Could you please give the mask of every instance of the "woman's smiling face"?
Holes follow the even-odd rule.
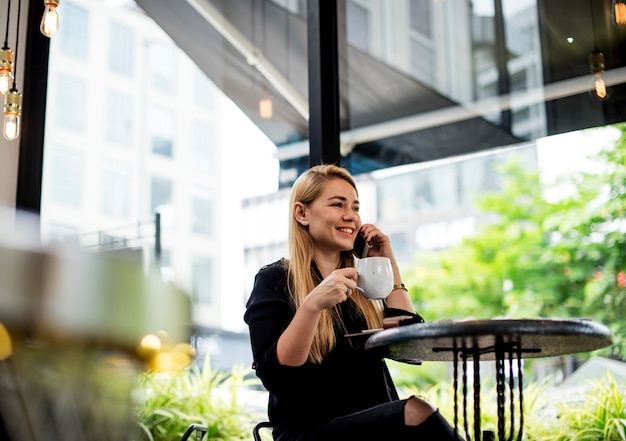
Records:
[[[315,242],[316,249],[323,252],[336,252],[352,249],[355,238],[361,226],[361,221],[359,213],[359,203],[356,191],[351,184],[341,178],[337,178],[326,183],[319,197],[309,204],[306,208],[309,225],[309,231]]]

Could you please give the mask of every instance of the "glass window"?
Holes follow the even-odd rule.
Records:
[[[129,172],[113,166],[109,166],[103,171],[102,190],[102,206],[103,214],[118,218],[128,218],[130,213],[130,193],[131,181]]]
[[[213,303],[212,292],[211,286],[213,277],[212,272],[212,263],[210,258],[202,256],[204,257],[195,257],[192,266],[192,291],[193,299],[195,304],[209,304]]]
[[[207,172],[213,170],[215,157],[214,158],[215,148],[214,129],[210,122],[196,120],[193,124],[191,155],[192,166],[200,171]]]
[[[170,180],[162,178],[156,177],[152,177],[151,182],[151,211],[155,211],[160,206],[169,204],[172,200],[172,184]]]
[[[89,27],[89,15],[87,10],[71,3],[64,3],[62,13],[62,30],[55,38],[59,38],[59,47],[62,52],[73,57],[83,59],[87,58],[88,48],[90,43],[88,31]]]
[[[56,94],[56,98],[54,102],[54,121],[58,126],[77,131],[85,131],[87,112],[87,89],[83,80],[66,76],[59,76],[57,80]]]
[[[172,46],[160,41],[151,41],[148,46],[149,48],[149,66],[152,84],[154,88],[162,92],[171,93],[175,91],[176,80],[175,76],[176,54]]]
[[[352,1],[347,4],[347,20],[346,29],[348,42],[358,48],[367,51],[369,46],[368,43],[368,35],[370,35],[368,24],[368,10]]]
[[[117,22],[112,22],[110,28],[109,64],[110,71],[124,76],[131,77],[133,70],[133,32],[131,28]]]
[[[194,65],[193,82],[194,92],[193,94],[194,104],[205,109],[212,109],[217,98],[215,91],[216,87],[202,70],[198,67]]]
[[[431,37],[431,6],[432,0],[410,0],[410,24],[412,29],[427,37]]]
[[[191,215],[192,221],[192,229],[193,233],[204,236],[210,236],[212,231],[212,199],[205,197],[196,196],[192,197],[191,206],[192,211]]]
[[[106,115],[105,136],[107,141],[120,146],[127,147],[131,145],[133,133],[133,107],[134,103],[132,98],[127,94],[115,91],[108,91],[106,99]]]
[[[153,153],[169,157],[173,157],[174,127],[174,115],[171,111],[161,108],[153,107],[150,111],[150,136]]]
[[[51,243],[64,244],[70,246],[79,247],[81,246],[80,239],[80,232],[77,227],[53,223],[48,225],[47,232],[47,240]]]
[[[50,189],[52,201],[61,205],[73,207],[80,207],[82,203],[83,162],[84,162],[82,155],[64,150],[56,149],[51,152],[49,171],[50,169]]]
[[[411,60],[411,72],[416,79],[424,81],[428,84],[432,83],[434,58],[432,50],[416,40],[410,40]]]
[[[427,178],[429,182],[432,193],[434,207],[439,210],[452,208],[458,205],[459,174],[455,163],[450,163],[435,167],[426,171]]]

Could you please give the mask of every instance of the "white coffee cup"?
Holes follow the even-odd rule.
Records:
[[[387,297],[392,291],[394,280],[392,268],[390,259],[386,257],[380,257],[367,257],[358,260],[356,269],[358,274],[357,286],[361,288],[364,296],[370,300],[383,299]]]

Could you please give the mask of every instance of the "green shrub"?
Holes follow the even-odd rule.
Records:
[[[556,426],[559,430],[553,440],[558,441],[611,441],[626,440],[626,385],[619,385],[613,376],[609,373],[602,379],[593,381],[590,392],[586,394],[584,401],[576,404],[562,403],[557,407],[559,412],[559,420]]]
[[[558,400],[550,379],[525,385],[523,392],[524,406],[524,440],[529,441],[626,441],[626,385],[618,383],[611,374],[607,373],[602,379],[593,382],[589,391],[579,399]],[[453,384],[441,382],[425,390],[407,386],[400,390],[402,396],[416,395],[421,396],[437,406],[452,425],[454,418],[454,405]],[[486,387],[481,389],[481,430],[493,430],[497,435],[497,412],[495,387]],[[467,400],[469,433],[473,435],[473,394],[470,386]],[[459,432],[464,433],[462,410],[461,391],[459,386],[458,424]],[[505,427],[507,439],[509,434],[508,421]],[[519,424],[519,415],[516,413],[516,425]],[[505,416],[508,420],[508,400]],[[516,430],[513,439],[518,439]],[[510,391],[506,390],[507,398]]]
[[[252,370],[235,367],[228,373],[211,368],[209,358],[206,357],[202,368],[194,365],[186,369],[168,373],[146,372],[140,373],[136,394],[135,418],[137,423],[137,432],[134,438],[138,441],[174,441],[179,439],[190,424],[203,424],[209,428],[205,440],[234,440],[251,439],[252,429],[255,423],[264,417],[253,413],[240,399],[240,390],[245,387],[259,385],[258,379],[247,379]]]

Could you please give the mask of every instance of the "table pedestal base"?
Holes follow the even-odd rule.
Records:
[[[519,425],[517,440],[521,441],[523,433],[523,378],[521,362],[522,356],[520,343],[506,342],[498,337],[494,348],[490,348],[495,354],[498,430],[498,441],[513,441],[516,423],[515,419],[516,409],[519,414]],[[494,433],[490,431],[481,432],[481,413],[480,396],[481,392],[480,371],[480,357],[484,350],[479,347],[462,345],[458,348],[456,340],[452,349],[453,357],[454,411],[454,426],[457,433],[459,424],[458,394],[459,388],[459,371],[458,366],[460,361],[462,368],[462,406],[464,431],[467,440],[472,439],[469,432],[468,407],[468,379],[467,373],[468,359],[473,362],[473,413],[474,421],[473,425],[474,441],[487,441],[494,440]],[[507,439],[505,431],[506,383],[505,360],[508,361],[509,395],[509,435]],[[518,374],[517,385],[517,398],[515,395],[514,360],[516,360]],[[447,349],[439,348],[435,351],[442,351]]]

